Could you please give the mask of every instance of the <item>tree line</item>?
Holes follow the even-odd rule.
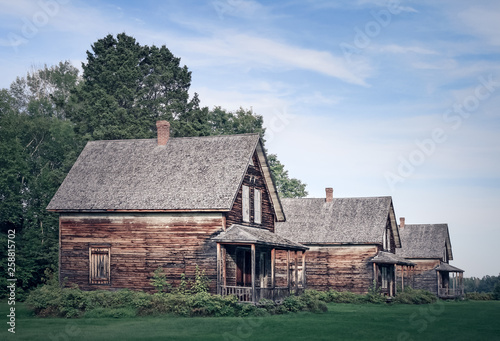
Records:
[[[141,45],[132,37],[123,33],[116,36],[109,35],[95,42],[87,53],[87,62],[82,64],[83,74],[67,60],[56,65],[33,68],[24,76],[20,76],[6,89],[0,89],[0,245],[1,268],[0,273],[0,296],[6,295],[7,277],[7,232],[15,229],[16,277],[19,296],[42,282],[45,268],[56,273],[58,266],[58,215],[45,211],[46,207],[87,142],[93,140],[155,138],[157,120],[168,120],[171,125],[171,136],[175,137],[249,133],[258,133],[264,139],[263,117],[243,108],[232,112],[219,106],[213,108],[203,107],[197,93],[190,98],[191,72],[165,47]],[[306,185],[299,180],[291,178],[275,154],[269,154],[268,158],[274,180],[282,197],[303,197],[307,195]]]

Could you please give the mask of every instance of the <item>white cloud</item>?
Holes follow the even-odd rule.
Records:
[[[386,52],[398,54],[405,54],[410,53],[428,55],[435,55],[439,53],[436,51],[421,47],[417,46],[404,46],[393,44],[389,45],[387,45],[378,47],[379,52]]]

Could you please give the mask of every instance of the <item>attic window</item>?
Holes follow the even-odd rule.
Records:
[[[90,284],[96,284],[105,285],[110,284],[110,247],[98,246],[90,246],[89,249],[89,280]]]

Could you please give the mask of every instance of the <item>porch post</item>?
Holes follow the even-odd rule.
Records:
[[[287,283],[288,291],[290,292],[290,259],[290,250],[287,250],[287,264],[286,271]]]
[[[297,295],[298,287],[298,252],[296,251],[294,251],[295,261],[295,289]]]
[[[220,295],[222,294],[221,285],[221,247],[220,243],[218,243],[216,244],[217,250],[217,294]]]
[[[251,272],[252,292],[252,302],[256,303],[256,294],[255,285],[256,273],[255,274],[256,267],[256,263],[255,265],[256,259],[256,255],[255,244],[251,244]]]
[[[221,263],[222,271],[222,286],[225,287],[226,287],[227,283],[226,277],[227,279],[226,272],[226,250],[225,248],[221,250],[222,252],[222,265]]]
[[[377,268],[376,263],[373,263],[373,274],[374,278],[373,279],[375,287],[376,288],[378,288],[378,279]]]
[[[301,278],[302,284],[302,286],[305,290],[306,286],[306,270],[305,255],[305,251],[302,251],[302,280]]]
[[[271,250],[271,286],[274,293],[275,283],[275,267],[276,249],[274,248],[272,249]]]
[[[394,282],[393,280],[394,286],[394,293],[392,294],[396,295],[397,293],[397,264],[394,264]]]

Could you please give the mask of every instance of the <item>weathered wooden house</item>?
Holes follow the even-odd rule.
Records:
[[[374,284],[385,294],[391,296],[396,293],[396,267],[404,268],[408,274],[412,264],[395,254],[395,250],[401,247],[401,243],[395,214],[391,197],[345,198],[333,198],[333,189],[326,188],[326,198],[281,199],[287,220],[276,224],[276,234],[309,247],[305,261],[306,270],[307,288],[322,290],[330,289],[360,293],[366,293]]]
[[[414,274],[411,284],[415,289],[425,289],[430,291],[442,298],[451,298],[460,297],[464,295],[463,278],[464,271],[449,264],[449,260],[453,260],[452,248],[447,224],[431,224],[405,225],[405,218],[400,218],[400,232],[402,248],[397,250],[397,255],[401,256],[415,264]]]
[[[194,277],[196,265],[205,272],[210,280],[210,292],[225,294],[235,294],[243,301],[256,301],[262,297],[279,299],[290,292],[291,278],[298,272],[297,265],[292,269],[289,262],[286,269],[289,281],[281,288],[275,287],[275,255],[277,250],[304,254],[307,248],[275,234],[275,223],[286,220],[271,174],[262,143],[257,134],[184,138],[169,138],[169,124],[165,121],[158,121],[158,139],[103,141],[93,141],[88,143],[46,209],[59,213],[59,277],[69,285],[77,284],[84,290],[126,288],[149,291],[154,288],[149,284],[152,274],[159,266],[163,267],[169,282],[178,285],[182,274],[189,278]],[[295,283],[297,289],[304,283]]]

